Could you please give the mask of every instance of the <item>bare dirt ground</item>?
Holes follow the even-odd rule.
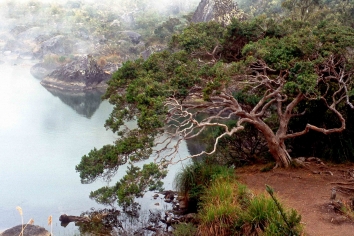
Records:
[[[304,234],[311,236],[350,236],[354,235],[354,221],[334,209],[330,199],[333,186],[337,188],[336,201],[346,202],[352,197],[354,197],[354,164],[342,165],[321,164],[311,162],[306,164],[306,168],[293,168],[285,169],[279,168],[266,172],[259,171],[265,166],[259,165],[250,166],[237,169],[236,173],[240,181],[246,184],[252,190],[257,193],[265,192],[265,184],[269,185],[273,188],[281,202],[286,206],[297,210],[302,216],[302,223],[304,226]],[[340,188],[353,188],[350,194]]]

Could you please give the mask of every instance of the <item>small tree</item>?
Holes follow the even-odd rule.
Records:
[[[252,125],[263,134],[270,152],[278,166],[288,167],[292,160],[287,150],[285,140],[306,134],[311,130],[327,134],[344,131],[345,127],[345,118],[337,107],[346,106],[353,108],[350,97],[354,94],[352,77],[354,70],[354,55],[351,47],[354,40],[354,30],[350,28],[330,25],[325,23],[313,27],[301,22],[286,21],[280,25],[273,24],[267,28],[248,27],[248,23],[235,22],[228,27],[233,31],[228,31],[214,23],[193,25],[184,31],[181,36],[174,37],[173,45],[179,48],[178,52],[168,51],[154,54],[146,61],[140,60],[125,63],[113,76],[105,96],[115,107],[105,125],[121,136],[115,143],[93,151],[83,157],[81,162],[76,168],[80,173],[81,180],[85,183],[91,182],[100,177],[110,177],[121,164],[138,162],[154,156],[154,163],[141,168],[131,167],[127,176],[112,188],[105,188],[95,192],[90,196],[103,202],[110,199],[108,195],[116,193],[120,199],[128,199],[128,203],[146,188],[155,189],[161,186],[160,179],[164,176],[166,167],[182,160],[216,152],[219,142],[223,137],[235,135],[248,123]],[[328,108],[328,114],[332,115],[334,122],[323,127],[310,124],[291,130],[287,129],[291,118],[305,114],[307,102],[313,100],[321,101]],[[222,130],[214,140],[213,148],[195,155],[177,159],[179,144],[184,140],[191,140],[214,126]],[[228,63],[223,62],[223,53],[230,44],[226,41],[242,38],[248,43],[242,48],[242,57],[235,57],[235,61]],[[137,119],[137,128],[131,130],[126,128],[124,121]],[[305,109],[300,111],[300,103]],[[210,30],[202,31],[203,27]],[[229,120],[237,121],[225,123]]]

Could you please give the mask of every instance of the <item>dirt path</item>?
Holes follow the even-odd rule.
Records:
[[[302,216],[302,220],[305,230],[305,235],[314,236],[350,236],[354,235],[354,225],[353,221],[335,211],[330,203],[331,189],[337,185],[332,183],[341,182],[347,182],[353,180],[354,165],[333,165],[329,166],[311,163],[307,168],[277,169],[266,172],[259,171],[265,166],[251,166],[237,169],[236,172],[241,182],[247,184],[249,188],[256,192],[263,192],[266,184],[270,185],[276,192],[282,203],[289,207],[296,209]],[[337,191],[337,200],[345,201],[349,199],[350,195]],[[354,187],[354,181],[353,184],[346,187]]]

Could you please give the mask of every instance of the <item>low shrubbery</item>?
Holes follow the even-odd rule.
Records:
[[[177,225],[176,225],[174,230],[173,233],[174,236],[192,236],[196,234],[197,232],[197,228],[194,224],[190,223],[181,223]]]
[[[182,197],[183,196],[189,203],[189,211],[196,211],[197,204],[200,200],[200,197],[208,186],[215,180],[221,177],[227,178],[231,178],[234,174],[234,170],[226,167],[214,164],[207,164],[204,162],[193,162],[193,163],[183,168],[182,171],[177,174],[175,180],[175,187]]]
[[[296,235],[300,235],[302,229],[300,225],[301,216],[294,210],[285,210],[275,197],[272,189],[267,185],[267,194],[254,195],[245,185],[239,183],[236,179],[232,169],[213,164],[211,165],[204,162],[196,162],[184,168],[177,176],[175,184],[180,193],[187,197],[190,201],[190,205],[197,205],[199,225],[195,226],[196,232],[190,233],[185,233],[184,229],[187,225],[181,225],[176,227],[175,235],[267,235],[271,236]],[[191,224],[188,228],[194,229]]]
[[[200,224],[198,227],[198,235],[266,235],[273,236],[277,235],[281,236],[286,235],[300,235],[301,231],[300,221],[301,217],[295,210],[285,211],[281,204],[277,200],[272,193],[271,197],[263,194],[257,195],[252,194],[245,186],[231,179],[224,178],[220,178],[213,182],[204,194],[201,200],[199,215]]]

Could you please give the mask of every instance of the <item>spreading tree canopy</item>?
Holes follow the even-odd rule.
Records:
[[[286,148],[286,140],[303,135],[311,130],[327,134],[344,131],[346,124],[345,115],[341,112],[345,106],[352,108],[354,61],[354,28],[332,24],[324,21],[314,26],[302,21],[286,20],[282,22],[276,22],[271,19],[256,19],[242,22],[234,20],[226,28],[215,22],[193,24],[172,39],[169,50],[153,54],[145,61],[141,59],[127,62],[113,75],[104,98],[114,105],[113,111],[106,123],[106,127],[118,133],[120,138],[112,145],[107,145],[100,149],[95,149],[83,157],[76,169],[80,174],[82,183],[90,183],[100,177],[109,177],[116,172],[119,166],[130,163],[126,176],[112,187],[105,187],[91,193],[91,197],[102,203],[110,203],[118,198],[120,204],[128,204],[146,188],[153,189],[159,188],[167,166],[187,158],[214,153],[218,151],[218,142],[224,137],[236,135],[247,124],[253,125],[263,135],[271,154],[278,166],[288,167],[292,160]],[[182,140],[190,140],[216,127],[221,130],[215,138],[211,149],[192,156],[177,159],[178,147]],[[292,129],[288,126],[292,118],[305,114],[311,101],[317,101],[326,107],[328,115],[332,115],[332,122],[323,126],[307,123]],[[153,156],[154,162],[139,168],[133,164]],[[137,127],[129,130],[124,124],[130,120],[136,120]]]

